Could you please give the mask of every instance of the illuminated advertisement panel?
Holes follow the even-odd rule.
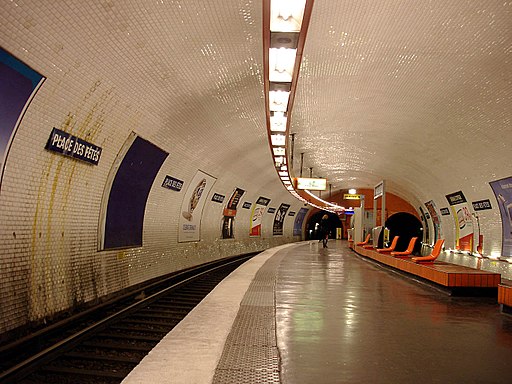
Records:
[[[429,213],[431,218],[434,225],[434,241],[441,237],[441,229],[439,215],[437,212],[437,210],[434,200],[429,200],[431,201],[426,202],[425,205]]]
[[[273,228],[273,234],[274,236],[278,236],[283,235],[283,229],[284,221],[287,212],[291,205],[282,203],[277,211],[277,212],[274,219]]]
[[[495,195],[500,212],[502,224],[502,256],[512,256],[512,177],[509,177],[489,183]]]
[[[327,185],[327,181],[326,179],[318,178],[296,178],[296,188],[302,190],[326,190]]]
[[[473,231],[473,225],[472,218],[467,201],[461,190],[452,194],[446,195],[455,222],[456,236],[456,249],[459,250],[472,252],[474,236]]]
[[[229,239],[234,238],[234,222],[237,211],[237,207],[242,197],[245,192],[245,190],[236,187],[231,196],[224,209],[223,213],[222,236],[223,239]]]
[[[178,242],[183,242],[200,241],[200,232],[201,220],[204,206],[206,201],[206,197],[210,191],[217,179],[199,170],[198,171],[190,183],[183,200],[179,220]]]
[[[298,236],[302,235],[302,227],[304,219],[306,215],[309,210],[308,208],[301,208],[295,217],[294,225],[293,230],[293,234],[294,236]]]
[[[260,237],[262,228],[262,217],[267,207],[270,202],[270,199],[260,196],[254,205],[252,211],[251,215],[251,219],[250,236],[253,237]]]
[[[10,146],[18,126],[31,100],[43,82],[45,78],[41,75],[13,56],[6,51],[0,48],[0,182]]]

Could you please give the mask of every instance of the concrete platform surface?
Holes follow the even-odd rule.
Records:
[[[123,383],[277,383],[296,384],[309,383],[512,383],[512,317],[502,314],[495,298],[455,298],[422,283],[402,276],[353,253],[345,241],[329,241],[329,248],[324,249],[315,240],[289,245],[268,251],[242,266],[222,283],[154,349],[126,379]],[[253,336],[262,330],[258,322],[251,322],[251,316],[257,317],[259,312],[268,312],[273,302],[275,322],[261,326],[276,334],[275,340],[267,340],[265,347]],[[266,282],[258,282],[258,269],[275,269],[275,279],[267,273]],[[254,350],[270,352],[266,355],[254,355],[255,362],[247,362]],[[252,339],[245,342],[239,337]]]

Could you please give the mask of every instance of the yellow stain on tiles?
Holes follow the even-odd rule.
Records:
[[[94,171],[96,167],[53,153],[45,153],[42,174],[37,177],[37,196],[31,231],[29,287],[29,317],[33,320],[52,314],[55,310],[68,306],[72,296],[72,258],[78,256],[73,253],[79,252],[80,244],[75,250],[71,244],[72,232],[77,231],[71,219],[76,212],[72,212],[75,206],[74,201],[82,198],[76,191],[81,188],[80,184]],[[106,137],[101,143],[95,143],[107,121],[112,118],[119,101],[113,88],[102,90],[102,82],[98,80],[92,84],[74,108],[70,110],[57,127],[64,131],[96,144],[104,145]],[[125,258],[124,251],[117,254],[119,261]]]

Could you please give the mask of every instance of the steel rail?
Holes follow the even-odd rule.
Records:
[[[220,264],[197,273],[146,297],[137,302],[130,305],[109,316],[94,323],[66,338],[26,359],[19,363],[0,373],[0,382],[8,382],[14,379],[17,380],[26,376],[32,372],[37,366],[55,359],[58,355],[75,346],[81,341],[86,338],[92,333],[106,326],[111,322],[139,308],[147,305],[173,290],[204,275],[236,263],[252,258],[255,254],[251,254],[236,258],[225,263]]]

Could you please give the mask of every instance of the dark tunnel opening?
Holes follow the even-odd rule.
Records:
[[[306,225],[306,240],[314,239],[319,240],[320,238],[320,233],[319,228],[321,219],[324,214],[328,214],[329,238],[334,239],[336,238],[336,228],[342,228],[342,234],[343,232],[343,224],[339,217],[336,214],[324,211],[319,211],[310,217]]]
[[[390,231],[390,235],[389,238],[391,242],[395,236],[399,236],[399,238],[396,247],[396,251],[404,251],[407,249],[409,242],[412,237],[418,237],[414,249],[413,253],[419,254],[421,250],[421,244],[423,237],[423,227],[420,220],[412,214],[404,212],[400,212],[392,215],[386,220],[385,225]]]

